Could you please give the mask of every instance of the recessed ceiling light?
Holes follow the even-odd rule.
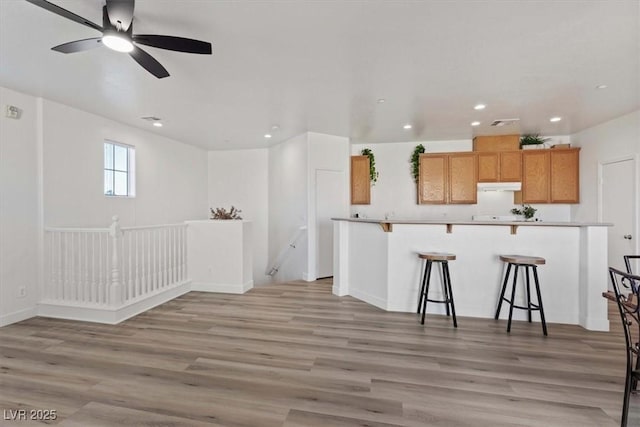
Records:
[[[596,86],[596,89],[606,89],[608,86],[604,84],[603,84]]]
[[[280,129],[278,125],[273,125],[271,128],[272,132],[273,130],[274,132],[279,130]]]
[[[471,122],[471,126],[478,126],[482,123],[478,121],[473,121],[475,122]]]
[[[410,124],[406,124],[402,127],[407,130],[412,128],[412,125]]]
[[[478,104],[474,106],[474,109],[477,110],[482,110],[486,108],[486,105],[484,104]]]
[[[265,134],[264,137],[268,139],[273,137],[272,136],[271,134],[270,134]]]
[[[385,101],[386,100],[381,98],[377,100],[377,103],[381,104],[385,102]]]
[[[557,117],[553,117],[549,119],[551,123],[552,122],[558,122],[562,120],[562,119],[563,118],[555,116]]]
[[[157,122],[157,121],[153,123],[153,126],[157,127],[161,127],[164,125],[160,122]]]

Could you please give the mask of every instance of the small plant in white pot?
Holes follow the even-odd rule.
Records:
[[[511,209],[511,213],[515,215],[517,215],[523,217],[525,221],[532,221],[534,217],[537,210],[538,209],[531,207],[533,206],[526,204],[528,205],[522,205],[521,208],[515,208]]]
[[[526,135],[522,135],[520,139],[520,145],[521,149],[544,148],[546,142],[550,140],[550,138],[543,138],[536,134],[528,134]]]

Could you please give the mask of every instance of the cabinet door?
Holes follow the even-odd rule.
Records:
[[[447,155],[433,154],[421,154],[419,162],[418,197],[418,204],[443,204],[447,203],[447,175],[448,159]]]
[[[550,154],[550,203],[579,203],[579,149],[551,149]]]
[[[483,136],[478,136],[473,139],[473,151],[493,151],[491,152],[500,151],[511,151],[520,149],[520,135],[514,134],[516,135],[505,135]]]
[[[548,203],[549,199],[550,179],[550,169],[549,154],[548,150],[528,150],[522,152],[523,181],[522,179],[522,203]]]
[[[477,157],[475,153],[453,153],[449,155],[448,175],[449,181],[448,185],[449,189],[449,194],[448,203],[455,204],[473,204],[477,203],[477,191],[478,174]]]
[[[355,205],[358,204],[370,204],[370,185],[369,164],[369,160],[368,156],[351,156],[351,204]]]
[[[504,152],[500,153],[500,182],[520,182],[522,179],[522,156],[521,151],[516,151],[512,152]]]
[[[478,182],[498,182],[500,178],[500,155],[496,152],[477,152],[478,166]]]

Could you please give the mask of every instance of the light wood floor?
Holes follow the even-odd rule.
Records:
[[[577,326],[549,325],[549,337],[543,337],[538,323],[516,322],[510,335],[505,332],[505,321],[459,318],[459,329],[453,329],[446,317],[429,316],[423,328],[416,315],[384,312],[352,298],[332,296],[330,280],[312,283],[295,282],[254,289],[243,296],[193,292],[116,326],[37,318],[0,329],[0,409],[57,409],[57,424],[67,426],[288,426],[619,426],[624,370],[624,349],[617,316],[611,316],[615,331],[608,333],[589,332]],[[27,421],[13,423],[0,418],[0,425],[32,425]],[[635,413],[640,413],[640,401],[634,397]]]

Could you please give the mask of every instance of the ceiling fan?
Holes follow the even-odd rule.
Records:
[[[133,27],[135,0],[107,0],[103,10],[103,26],[98,25],[63,8],[44,0],[26,0],[26,1],[56,14],[101,32],[103,36],[69,42],[53,47],[52,50],[66,54],[84,51],[104,45],[116,51],[128,53],[135,61],[149,72],[158,78],[168,77],[169,73],[160,63],[136,44],[148,45],[153,47],[187,53],[206,54],[212,54],[212,48],[210,43],[193,39],[163,35],[147,35],[133,34]]]

